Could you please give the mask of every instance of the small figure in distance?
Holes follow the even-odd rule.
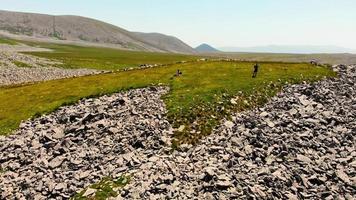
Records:
[[[259,67],[258,63],[257,62],[254,66],[254,68],[252,78],[256,78],[257,76],[258,71]]]
[[[182,72],[178,69],[175,75],[177,77],[181,76],[182,74]]]
[[[318,65],[318,61],[314,59],[310,61],[310,64],[317,66]]]

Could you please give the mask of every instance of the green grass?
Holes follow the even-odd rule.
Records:
[[[12,62],[18,67],[31,68],[32,66],[26,63],[20,61],[16,61],[16,60]]]
[[[71,200],[85,200],[89,199],[94,200],[105,200],[111,197],[116,197],[119,195],[118,194],[115,190],[115,189],[120,188],[124,186],[130,181],[130,177],[123,176],[115,180],[110,177],[106,177],[101,180],[101,181],[90,186],[89,187],[89,188],[96,189],[96,191],[94,195],[88,198],[83,196],[87,190],[87,188],[78,193],[71,198]]]
[[[94,47],[85,47],[70,45],[49,44],[45,43],[39,43],[23,42],[30,45],[39,46],[44,48],[48,48],[55,51],[49,52],[26,52],[29,54],[37,56],[51,59],[55,59],[64,63],[58,67],[69,68],[87,68],[105,70],[116,70],[125,68],[136,67],[142,64],[168,64],[183,61],[197,60],[200,56],[185,55],[181,54],[161,53],[148,52],[128,51],[121,50],[108,48]]]
[[[17,43],[17,42],[11,39],[4,38],[0,37],[0,44],[1,44],[16,45]]]
[[[253,105],[254,100],[258,103],[264,103],[266,95],[271,96],[287,81],[296,83],[305,80],[318,80],[325,76],[335,76],[331,70],[323,67],[317,67],[306,64],[280,63],[260,63],[261,69],[256,79],[251,79],[252,62],[231,62],[213,61],[211,62],[201,62],[178,64],[161,67],[113,73],[43,82],[35,84],[0,88],[0,134],[8,134],[19,126],[20,121],[35,116],[53,111],[62,105],[72,104],[82,98],[103,95],[130,89],[144,87],[161,83],[171,87],[171,91],[163,98],[168,108],[168,118],[175,128],[186,124],[186,129],[181,133],[175,133],[179,142],[194,142],[201,137],[210,133],[211,128],[217,124],[218,120],[232,112],[236,106],[239,109],[247,108]],[[230,98],[239,93],[239,91],[243,91],[242,98],[250,101],[248,105],[242,102],[233,107],[229,104]],[[178,68],[183,72],[183,76],[172,78]],[[199,133],[189,135],[189,131],[193,128],[192,124],[196,124],[195,128]],[[249,100],[250,96],[256,96],[256,98]],[[275,84],[268,88],[271,82]]]

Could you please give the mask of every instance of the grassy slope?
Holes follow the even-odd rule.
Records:
[[[17,128],[21,120],[27,119],[38,114],[47,113],[56,109],[61,105],[75,102],[81,98],[116,92],[133,88],[144,87],[148,85],[161,83],[171,86],[172,90],[164,99],[169,110],[168,116],[175,125],[188,124],[195,120],[198,120],[214,113],[218,116],[220,115],[213,110],[202,114],[201,117],[199,112],[193,108],[208,106],[213,107],[225,97],[234,95],[239,91],[243,91],[247,94],[252,91],[254,87],[258,87],[267,81],[271,81],[275,82],[279,79],[291,80],[290,78],[300,78],[300,73],[306,78],[310,78],[333,75],[331,71],[325,68],[310,66],[309,64],[261,63],[261,70],[258,78],[254,79],[250,78],[251,74],[252,63],[244,62],[199,62],[195,63],[191,63],[172,65],[165,67],[154,68],[83,77],[50,81],[29,85],[14,87],[0,88],[0,133],[5,134]],[[179,67],[183,72],[183,77],[172,78],[172,76]]]
[[[17,43],[17,42],[11,39],[3,38],[0,36],[0,44],[1,44],[16,45]]]
[[[65,64],[60,66],[66,68],[87,68],[107,70],[114,70],[131,67],[136,67],[142,64],[167,64],[185,60],[186,61],[191,60],[195,60],[200,57],[190,55],[163,53],[146,52],[128,51],[108,48],[94,47],[83,47],[71,45],[48,44],[44,43],[35,43],[25,42],[25,43],[55,50],[52,52],[31,52],[27,54],[29,54],[52,59],[56,59],[61,61]]]

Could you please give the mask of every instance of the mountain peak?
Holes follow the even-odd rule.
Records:
[[[218,50],[208,44],[204,43],[195,48],[196,51],[199,52],[203,53],[210,52],[218,52]]]

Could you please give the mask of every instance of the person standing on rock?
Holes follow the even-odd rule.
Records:
[[[252,78],[256,78],[257,76],[258,71],[259,67],[258,63],[257,62],[254,66],[254,70],[253,73]]]

